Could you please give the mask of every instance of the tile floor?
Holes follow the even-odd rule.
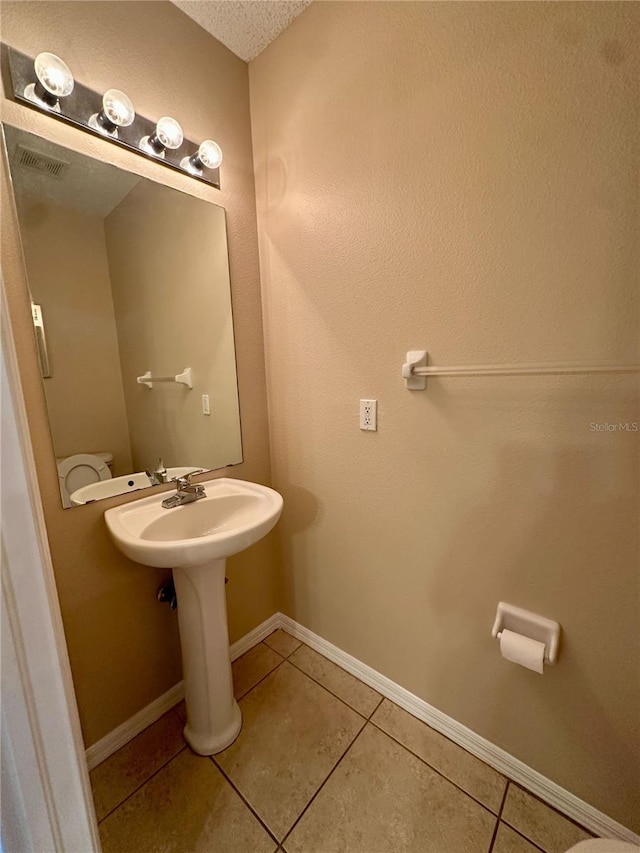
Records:
[[[184,706],[177,706],[90,773],[104,853],[186,853],[208,851],[219,853],[372,853],[561,853],[590,834],[308,647],[279,629],[233,664],[235,693],[243,712],[243,730],[233,745],[211,759],[195,756],[183,742]]]

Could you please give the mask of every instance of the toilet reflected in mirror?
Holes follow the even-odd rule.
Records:
[[[71,495],[77,490],[92,483],[112,479],[111,467],[113,463],[113,454],[106,452],[99,452],[94,454],[77,454],[57,460],[60,488],[63,507],[67,508],[72,506]]]

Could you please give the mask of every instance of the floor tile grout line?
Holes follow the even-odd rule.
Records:
[[[248,694],[279,668],[288,660],[286,658],[282,658],[275,666],[264,675],[254,684],[250,687],[243,693],[237,697],[234,697],[236,702],[238,702],[245,698]]]
[[[495,815],[495,823],[492,835],[490,841],[488,849],[488,853],[493,853],[494,847],[495,842],[500,824],[499,818]]]
[[[287,839],[304,816],[336,770],[358,739],[366,727],[368,721],[364,720],[364,723],[351,742],[346,748],[338,760],[311,798],[282,839],[280,843],[282,850],[286,853],[284,845]]]
[[[384,701],[385,697],[381,695],[379,701],[375,707],[371,712],[367,718],[368,721],[371,721],[373,716],[379,708],[383,701]]]
[[[254,651],[260,646],[263,646],[270,651],[274,653],[280,657],[286,660],[286,657],[274,649],[262,640],[257,643],[241,655],[232,661],[232,665],[240,661]]]
[[[260,680],[250,687],[247,691],[236,698],[238,702],[243,699],[255,688],[278,669],[286,662],[289,662],[295,669],[315,683],[359,716],[363,722],[362,726],[351,743],[347,747],[327,776],[323,781],[303,811],[283,838],[281,843],[274,835],[254,808],[225,772],[215,759],[215,756],[209,756],[213,763],[240,798],[247,807],[276,844],[280,845],[285,839],[297,823],[336,768],[342,760],[357,738],[366,726],[368,719],[331,691],[324,685],[319,682],[291,661],[282,655],[262,640],[261,642],[267,647],[281,658],[277,665],[264,675]],[[375,712],[383,700],[383,696],[372,711],[370,716]],[[117,806],[102,819],[104,819],[126,801],[128,797]],[[171,710],[179,718],[177,710],[178,703]],[[300,645],[289,654],[292,655],[304,644],[300,642]],[[136,791],[140,789],[147,782],[145,782],[137,788]],[[154,773],[147,781],[153,778]],[[186,745],[180,752],[187,748]],[[170,763],[166,762],[163,767]],[[129,797],[133,795],[134,791]],[[279,845],[278,849],[281,849]]]
[[[507,778],[500,806],[498,812],[495,826],[491,841],[489,846],[488,853],[492,853],[498,833],[501,820],[501,816],[506,802],[509,786],[509,781]]]
[[[384,696],[361,680],[327,658],[302,642],[301,646],[293,652],[291,657],[302,647],[306,647],[329,663],[339,669],[360,684],[380,697],[380,698],[373,710],[367,715],[355,708],[324,684],[304,670],[296,663],[288,657],[289,662],[319,685],[341,701],[365,719],[369,720],[384,700]]]
[[[421,756],[416,753],[380,726],[372,719],[374,714],[385,700],[384,696],[379,694],[380,699],[376,706],[366,718],[362,713],[351,706],[343,699],[300,667],[291,659],[287,658],[288,662],[301,672],[336,698],[342,702],[365,719],[367,722],[371,722],[377,729],[388,736],[395,742],[435,772],[444,779],[452,784],[459,790],[491,814],[497,816],[495,811],[479,800],[462,787],[432,765]],[[505,799],[509,784],[512,784],[512,780],[492,768],[480,759],[477,759],[486,767],[502,777],[505,781],[505,791],[503,797]],[[465,749],[444,735],[440,735],[450,743],[463,752],[471,757],[475,757]],[[426,723],[411,715],[419,723],[425,726],[432,731],[436,731]],[[355,676],[350,676],[357,681],[367,687],[367,685]],[[318,652],[315,652],[331,663],[334,663],[325,657]],[[301,642],[301,647],[307,645]],[[501,810],[504,803],[502,803],[499,810]],[[370,689],[377,693],[373,688]]]
[[[509,780],[505,794],[503,806],[500,812],[500,821],[506,826],[534,847],[541,853],[547,853],[537,842],[535,842],[531,839],[522,831],[511,824],[507,820],[502,817],[505,803],[506,805],[507,794],[510,786],[513,785],[518,788],[521,787],[511,780]],[[560,816],[568,820],[562,813],[558,812]],[[576,824],[579,828],[583,828],[577,824]],[[529,792],[524,791],[528,794]]]
[[[380,694],[380,701],[367,717],[352,706],[326,686],[304,670],[290,658],[302,647],[309,648],[325,660],[342,670],[353,678],[359,683],[377,693],[379,693],[356,676],[348,672],[321,653],[316,651],[302,641],[299,641],[299,646],[290,652],[288,656],[284,656],[269,645],[264,638],[252,648],[260,644],[267,646],[270,650],[282,657],[282,661],[247,691],[239,697],[237,701],[243,698],[260,683],[282,665],[283,661],[288,661],[293,666],[349,708],[362,717],[368,722],[372,722],[377,728],[437,773],[443,778],[448,781],[478,804],[494,815],[494,811],[425,760],[379,726],[372,718],[380,706],[385,700],[385,696]],[[554,811],[561,817],[594,837],[592,833],[581,824],[566,815],[558,809],[550,805],[508,777],[493,768],[481,759],[477,759],[485,766],[504,778],[506,782],[505,793],[505,798],[510,784],[515,785],[544,805]],[[456,747],[472,757],[476,757],[446,735],[435,730],[428,724],[411,714],[410,715],[420,723],[438,734]],[[507,825],[529,842],[537,846],[519,831],[505,821]],[[275,629],[280,630],[292,638],[284,629]],[[500,808],[500,811],[504,807],[504,801]],[[394,704],[392,700],[386,700]],[[267,636],[272,636],[274,632]],[[539,848],[544,853],[545,851]]]
[[[236,700],[243,699],[285,663],[289,662],[298,671],[360,717],[363,724],[281,840],[276,837],[258,813],[217,762],[214,756],[208,756],[212,762],[262,827],[276,846],[274,853],[286,853],[285,843],[358,739],[369,723],[411,755],[492,815],[496,820],[488,852],[493,852],[501,824],[507,827],[541,853],[545,853],[544,849],[505,819],[503,814],[511,784],[562,818],[593,837],[590,831],[555,807],[550,805],[507,776],[492,768],[480,759],[481,763],[503,778],[506,784],[499,809],[497,814],[491,809],[383,728],[372,719],[386,698],[358,678],[344,670],[346,674],[381,697],[367,717],[326,686],[304,670],[291,659],[301,647],[311,648],[302,642],[286,656],[262,640],[242,655],[242,658],[259,645],[263,645],[280,658],[277,664],[241,695]],[[188,748],[185,744],[98,821],[99,825],[112,816],[155,777]],[[178,711],[179,701],[167,711],[184,726],[185,722]],[[469,756],[475,757],[454,741],[442,735]],[[429,725],[410,714],[419,723],[434,731]],[[315,653],[330,663],[334,663],[320,653]]]
[[[439,770],[432,765],[421,756],[412,750],[394,736],[384,729],[373,720],[367,720],[377,729],[388,737],[428,767],[439,776],[451,784],[468,797],[491,814],[493,816],[497,818],[498,814],[467,791]],[[510,780],[503,776],[506,782],[505,791]]]
[[[448,781],[473,800],[494,815],[497,813],[487,806],[471,794],[432,765],[427,761],[385,730],[380,727],[372,718],[375,713],[386,698],[385,696],[380,694],[380,699],[373,711],[367,716],[358,711],[326,686],[309,674],[288,657],[288,662],[305,675],[332,695],[368,721],[373,723],[374,726],[390,737],[397,743],[437,773],[443,778]],[[471,757],[478,758],[447,736],[436,730],[423,721],[408,712],[407,713],[419,723],[444,738],[455,747]],[[481,759],[477,758],[483,765],[503,778],[507,784],[505,787],[505,795],[509,784],[517,784],[508,777],[493,768]],[[559,815],[575,824],[580,828],[587,831],[583,826],[577,823],[552,806],[547,807],[553,808]],[[345,670],[342,670],[365,687],[369,687],[365,682]],[[330,663],[334,663],[319,652],[315,653]],[[290,654],[292,655],[302,646],[309,648],[304,642],[301,642],[301,646]],[[549,805],[537,797],[534,797],[545,805]],[[396,705],[392,700],[387,699],[391,704]],[[377,693],[374,688],[368,688]],[[341,669],[338,664],[333,664]],[[530,793],[523,788],[528,794]]]
[[[299,816],[283,838],[280,844],[284,844],[286,838],[306,811],[324,785],[365,727],[368,719],[338,696],[295,664],[289,657],[305,644],[301,643],[299,647],[292,651],[290,656],[282,659],[278,664],[236,700],[244,699],[256,687],[278,669],[286,662],[290,663],[297,671],[331,695],[352,711],[358,715],[363,724],[351,743],[347,747],[307,804]],[[273,839],[278,843],[278,841],[259,815],[215,760],[215,756],[211,756],[214,763],[250,810]],[[382,696],[370,715],[372,715],[383,700]],[[281,655],[265,643],[265,645],[281,657]]]
[[[509,785],[512,784],[522,789],[527,794],[554,811],[563,818],[574,824],[580,829],[595,837],[587,828],[562,812],[525,788],[481,759],[471,753],[447,735],[438,731],[431,726],[408,711],[406,711],[409,715],[419,723],[425,726],[430,730],[435,732],[445,739],[455,747],[461,750],[470,756],[475,758],[488,768],[504,778],[507,784],[505,790],[505,795]],[[388,735],[396,742],[440,775],[445,779],[453,784],[460,790],[492,814],[496,814],[493,811],[446,776],[402,743],[379,726],[371,719],[380,706],[385,700],[398,707],[394,701],[381,694],[380,701],[368,717],[365,717],[366,720],[373,723],[379,730]],[[289,662],[306,675],[357,713],[362,714],[347,703],[329,689],[307,673],[298,666],[293,661],[289,660]],[[325,660],[341,669],[343,668],[336,664],[320,652],[316,651],[301,640],[301,646],[309,648]],[[342,670],[364,686],[369,687],[366,683],[356,676],[344,670]],[[529,841],[529,839],[517,830],[514,830],[524,838]],[[516,829],[509,824],[507,824],[510,828]],[[378,693],[374,688],[368,688]],[[543,849],[542,853],[546,853]]]
[[[288,662],[296,669],[331,695],[355,713],[367,722],[371,722],[378,730],[392,739],[396,743],[440,776],[451,784],[481,807],[497,818],[496,826],[494,830],[494,835],[488,852],[491,853],[501,818],[501,814],[505,803],[509,785],[513,784],[522,787],[509,778],[505,776],[492,768],[480,759],[478,759],[483,765],[492,770],[503,778],[506,783],[502,801],[498,813],[494,812],[494,811],[471,794],[462,787],[432,765],[422,757],[416,753],[376,723],[372,718],[375,713],[386,698],[381,695],[379,701],[368,717],[365,716],[350,705],[343,699],[327,687],[305,671],[293,661],[290,659],[293,654],[306,644],[302,642],[300,644],[297,648],[292,651],[288,657],[283,657],[281,653],[277,651],[263,641],[260,642],[267,646],[270,650],[279,655],[282,659],[275,667],[266,674],[248,690],[236,700],[239,701],[247,696],[250,692],[267,678],[274,672],[281,667],[284,662]],[[555,811],[563,818],[575,824],[577,827],[586,831],[584,827],[569,818],[561,812],[545,803],[537,797],[534,798]],[[526,836],[510,824],[504,821],[504,823],[519,834],[519,835],[530,843],[534,844],[542,853],[546,852],[533,842]],[[309,806],[319,791],[320,787],[317,792],[296,821],[283,839],[282,844],[288,835],[292,830]],[[471,756],[472,754],[448,738],[445,738],[451,743],[459,749]],[[432,730],[430,726],[417,718],[413,718],[429,729]],[[338,765],[336,764],[325,781],[322,783],[321,787],[323,787],[329,777]],[[357,681],[367,687],[367,685],[355,676],[351,676]],[[338,762],[340,762],[350,747],[350,745]],[[531,796],[536,796],[531,794],[525,789],[521,789]],[[317,653],[326,660],[332,663],[329,659]],[[357,738],[364,728],[364,725],[356,737]]]
[[[363,719],[367,722],[371,722],[378,730],[392,739],[396,743],[436,773],[442,778],[451,784],[481,807],[487,811],[496,818],[496,813],[494,811],[471,794],[436,768],[434,767],[427,761],[404,744],[392,735],[390,735],[387,731],[383,729],[374,721],[372,719],[373,716],[383,702],[385,697],[381,695],[379,701],[368,717],[365,717],[362,713],[358,711],[346,702],[346,701],[336,694],[325,685],[320,682],[306,672],[292,660],[290,658],[285,658],[272,670],[264,676],[261,680],[262,681],[275,671],[277,669],[281,667],[282,663],[286,662],[290,663],[293,667],[327,692],[355,713],[359,715]],[[506,783],[505,788],[505,797],[510,780],[502,774],[499,774],[498,771],[493,771],[504,778]],[[258,682],[244,694],[239,698],[243,698],[261,682]],[[460,749],[468,755],[472,755],[458,745],[454,744],[458,749]],[[354,676],[351,676],[357,681],[365,686],[368,686]],[[295,650],[290,654],[292,655],[301,647],[305,645],[303,642],[299,648]],[[494,770],[483,762],[482,763],[483,765],[492,770]],[[427,723],[421,723],[430,729]],[[306,812],[308,806],[304,808]],[[341,761],[342,757],[338,760]],[[304,812],[299,816],[301,817]],[[325,660],[329,660],[326,657]],[[455,743],[452,740],[451,743]],[[351,673],[346,673],[349,675]],[[334,771],[332,769],[331,773]],[[322,784],[324,785],[324,781]]]
[[[531,846],[535,848],[536,851],[540,851],[540,853],[547,853],[538,843],[534,842],[529,838],[510,824],[503,820],[499,821],[511,830],[517,835],[525,841]]]
[[[498,814],[498,819],[501,820],[504,809],[506,803],[510,785],[512,783],[507,778],[505,788],[502,799]]]
[[[280,842],[242,792],[238,788],[224,770],[215,759],[215,755],[208,756],[216,769],[217,769],[239,797],[244,804],[249,810],[267,833],[274,843],[277,845],[276,850],[279,849]]]
[[[102,817],[98,820],[98,824],[100,824],[114,813],[139,791],[159,773],[171,763],[176,758],[184,752],[187,748],[186,742],[179,750],[159,767],[143,782],[139,785],[120,802]]]
[[[264,646],[268,650],[276,655],[283,660],[288,659],[283,655],[276,651],[262,641],[254,646],[238,658],[232,661],[232,666],[254,651],[260,646]]]
[[[278,628],[262,640],[261,642],[274,651],[278,654],[287,659],[297,651],[304,643],[286,632],[284,629]],[[279,629],[288,636],[300,644],[294,649],[286,655],[284,655],[268,644],[266,641],[269,637],[273,636]]]
[[[289,659],[286,660],[296,669],[339,701],[355,713],[359,715],[363,720],[367,721],[369,718],[356,709],[326,686],[309,674],[299,666]],[[375,713],[376,708],[371,714]]]
[[[235,697],[238,702],[243,699],[256,687],[277,669],[281,666],[283,662],[288,662],[296,669],[331,695],[357,714],[366,721],[370,720],[372,716],[381,704],[385,697],[378,693],[373,688],[369,688],[378,695],[380,695],[380,699],[376,706],[368,716],[357,710],[325,685],[312,676],[295,663],[291,658],[301,647],[305,646],[310,648],[300,641],[300,646],[293,650],[288,657],[284,657],[273,649],[263,640],[261,643],[265,645],[271,650],[283,658],[274,668],[267,673],[257,682],[244,693],[237,697]],[[365,687],[369,687],[355,676],[350,676]],[[322,658],[330,663],[334,663],[321,655]],[[344,670],[347,675],[352,675]],[[245,655],[252,651],[250,649]],[[256,648],[260,643],[253,647]]]
[[[553,811],[561,817],[586,833],[593,838],[597,837],[588,829],[577,821],[567,815],[554,806],[546,802],[537,795],[533,793],[519,783],[509,779],[509,784],[513,785],[522,791],[528,796],[535,800],[547,808]]]
[[[508,782],[513,782],[513,784],[517,784],[509,777],[489,764],[483,759],[475,755],[451,737],[443,732],[435,728],[427,722],[396,703],[393,699],[383,696],[381,701],[386,701],[403,711],[417,721],[444,739],[458,749],[462,750],[468,755],[478,760],[485,766],[504,778]]]

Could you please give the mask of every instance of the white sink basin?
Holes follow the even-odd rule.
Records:
[[[139,563],[160,568],[171,568],[201,565],[212,560],[223,559],[252,545],[268,533],[275,525],[282,511],[283,499],[277,492],[264,486],[230,478],[220,478],[204,482],[206,498],[171,509],[162,508],[162,500],[172,493],[164,492],[107,510],[104,515],[107,526],[118,548],[129,558]]]
[[[224,749],[238,736],[242,721],[241,713],[233,694],[228,638],[225,589],[225,558],[245,549],[266,535],[278,522],[284,501],[277,492],[264,486],[230,478],[219,478],[203,482],[207,497],[170,509],[162,508],[162,501],[172,493],[166,491],[105,511],[105,521],[116,546],[129,558],[139,563],[160,568],[172,568],[177,597],[187,715],[185,738],[194,751],[202,755],[211,755]]]
[[[148,475],[144,472],[137,472],[130,474],[91,483],[78,489],[70,494],[70,499],[73,506],[83,505],[89,502],[119,495],[132,491],[150,487],[152,483]],[[169,482],[187,474],[204,470],[198,467],[186,466],[184,467],[176,467],[167,469],[167,476]]]

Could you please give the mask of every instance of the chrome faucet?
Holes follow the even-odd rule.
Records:
[[[152,486],[164,484],[168,481],[168,474],[161,458],[160,457],[154,470],[148,469],[145,472],[148,477]]]
[[[177,492],[169,497],[162,501],[162,507],[167,508],[172,508],[204,498],[206,494],[203,484],[191,484],[190,479],[193,474],[198,472],[194,472],[176,479],[176,484]]]

